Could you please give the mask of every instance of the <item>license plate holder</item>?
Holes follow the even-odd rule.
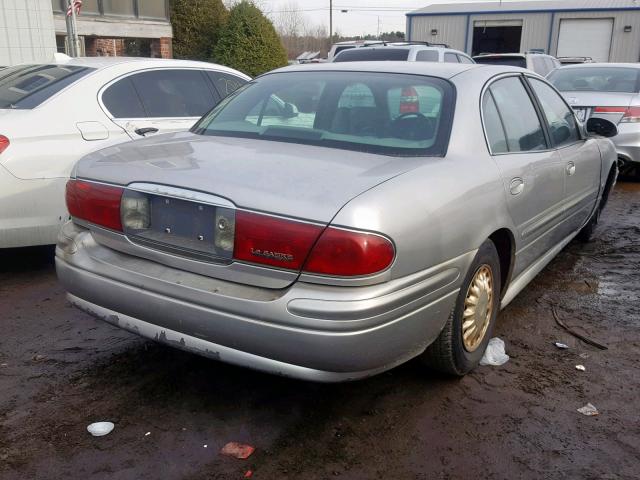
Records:
[[[133,242],[148,247],[178,255],[206,261],[231,260],[233,252],[222,248],[216,244],[216,236],[218,232],[217,218],[222,214],[226,217],[231,218],[235,216],[231,209],[214,205],[176,198],[150,194],[141,194],[146,196],[149,202],[150,214],[148,228],[132,231],[124,231]]]

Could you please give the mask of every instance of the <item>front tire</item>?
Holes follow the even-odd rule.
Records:
[[[422,361],[430,368],[450,375],[463,376],[477,366],[485,351],[492,334],[500,304],[501,280],[499,255],[493,242],[487,239],[481,246],[476,255],[462,284],[455,306],[438,338],[433,342],[421,356]]]

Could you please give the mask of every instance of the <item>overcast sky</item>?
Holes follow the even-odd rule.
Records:
[[[436,3],[471,3],[487,0],[338,0],[333,0],[334,18],[334,30],[343,35],[377,34],[378,30],[378,22],[380,22],[380,31],[404,31],[406,24],[405,13]],[[266,12],[271,12],[271,17],[275,18],[279,11],[286,10],[293,2],[304,14],[308,22],[312,24],[325,24],[328,31],[329,17],[329,0],[258,0],[258,2]],[[342,14],[341,10],[348,10]]]

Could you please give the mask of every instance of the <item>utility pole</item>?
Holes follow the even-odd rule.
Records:
[[[333,43],[333,10],[332,6],[333,0],[329,0],[329,36],[330,44]]]
[[[80,45],[80,41],[77,33],[76,12],[74,2],[74,0],[67,0],[68,7],[71,11],[71,15],[68,15],[66,20],[67,30],[67,41],[69,46],[71,57],[79,57],[81,53]]]

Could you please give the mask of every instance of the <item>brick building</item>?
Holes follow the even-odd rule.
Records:
[[[169,0],[83,0],[82,12],[77,18],[77,27],[81,42],[81,48],[85,56],[135,56],[172,58],[172,30],[169,18]],[[57,50],[64,53],[68,51],[66,35],[66,10],[67,0],[51,0],[53,12]]]

